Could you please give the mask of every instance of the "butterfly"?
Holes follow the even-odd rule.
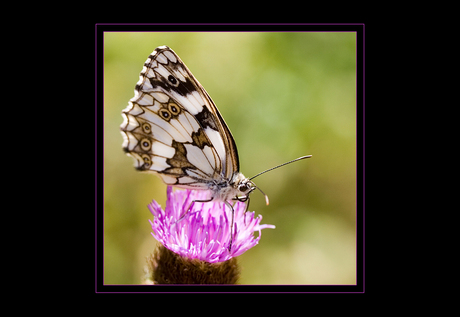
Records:
[[[124,139],[122,149],[135,160],[135,168],[140,171],[156,173],[165,184],[188,189],[207,190],[211,193],[209,199],[197,202],[222,201],[233,211],[230,200],[247,201],[251,192],[259,188],[250,180],[267,171],[310,156],[304,156],[260,173],[253,177],[247,179],[240,171],[237,148],[233,137],[226,123],[209,95],[174,51],[166,46],[160,46],[153,51],[145,62],[134,91],[135,95],[131,98],[127,107],[121,112],[124,120],[120,128]],[[268,197],[261,191],[264,195],[268,205]]]

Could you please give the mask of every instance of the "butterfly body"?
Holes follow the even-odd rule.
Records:
[[[120,128],[124,138],[123,147],[124,151],[135,159],[135,168],[141,171],[157,173],[166,184],[184,188],[210,191],[209,201],[214,200],[226,202],[233,199],[245,201],[256,186],[240,172],[237,149],[230,131],[215,105],[208,94],[177,55],[168,46],[162,46],[155,49],[145,63],[135,87],[135,96],[129,101],[129,105],[122,113],[124,121]]]
[[[223,201],[227,201],[231,199],[244,200],[254,188],[253,187],[254,185],[241,173],[235,173],[231,179],[227,179],[223,178],[222,179],[213,181],[214,182],[208,185],[210,190],[213,194],[214,200]],[[238,195],[244,195],[241,197]]]

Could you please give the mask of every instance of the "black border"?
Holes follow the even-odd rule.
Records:
[[[94,293],[222,293],[352,293],[361,294],[365,293],[365,169],[365,23],[327,23],[319,24],[297,23],[275,24],[268,23],[260,24],[239,24],[235,23],[203,24],[192,23],[172,24],[131,24],[99,23],[95,26],[95,219],[94,227],[95,231],[95,271],[94,280],[95,284]],[[150,32],[148,31],[177,32],[239,32],[356,32],[357,72],[357,107],[356,111],[357,121],[357,176],[357,263],[356,285],[155,285],[103,285],[103,278],[103,136],[103,32]]]

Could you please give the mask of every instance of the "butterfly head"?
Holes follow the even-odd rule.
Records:
[[[239,182],[241,183],[238,183],[237,188],[240,193],[246,196],[248,196],[251,192],[257,188],[253,182],[246,178],[244,178],[244,179]]]
[[[239,193],[243,195],[243,196],[238,197],[237,195],[237,200],[245,202],[249,198],[249,194],[256,189],[258,189],[265,197],[267,205],[269,204],[268,196],[249,179],[245,177],[240,173],[237,178],[236,183],[235,181],[235,186]]]

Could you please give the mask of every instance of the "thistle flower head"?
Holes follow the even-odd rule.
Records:
[[[272,225],[261,225],[262,216],[254,217],[254,212],[245,212],[246,204],[238,201],[233,205],[234,213],[234,223],[233,238],[231,249],[228,248],[231,240],[231,231],[232,213],[229,207],[223,202],[212,201],[203,203],[192,201],[197,200],[205,200],[209,194],[205,191],[199,190],[185,190],[177,189],[173,191],[172,187],[168,185],[166,207],[164,211],[154,199],[148,207],[154,216],[154,221],[149,220],[153,230],[152,235],[168,249],[184,257],[213,263],[226,261],[243,253],[257,244],[261,237],[261,230],[267,228],[276,228]],[[258,237],[253,236],[255,231],[259,232]]]

